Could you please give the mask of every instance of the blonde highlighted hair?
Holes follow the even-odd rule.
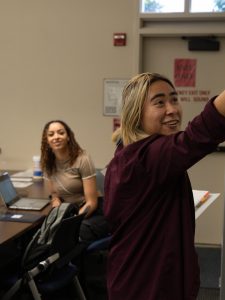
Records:
[[[149,89],[152,84],[157,81],[165,81],[175,89],[175,88],[171,81],[166,77],[162,75],[155,73],[150,73],[145,73],[139,74],[130,79],[125,86],[122,95],[122,100],[121,123],[120,127],[115,131],[112,136],[112,141],[117,142],[121,139],[124,146],[128,145],[144,138],[148,136],[148,134],[144,132],[141,126],[141,120],[143,107],[148,94]]]

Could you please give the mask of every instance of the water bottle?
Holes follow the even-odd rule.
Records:
[[[35,156],[37,155],[33,156],[33,179],[36,180],[41,180],[43,178],[43,174],[40,166],[40,156]]]

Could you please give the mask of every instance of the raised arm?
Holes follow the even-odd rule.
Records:
[[[214,101],[214,104],[218,112],[224,116],[225,116],[225,89],[221,94],[220,93]]]

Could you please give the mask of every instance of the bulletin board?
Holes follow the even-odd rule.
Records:
[[[108,116],[119,116],[121,111],[122,99],[122,92],[125,85],[128,81],[128,79],[104,79],[103,86],[104,88],[103,115]]]

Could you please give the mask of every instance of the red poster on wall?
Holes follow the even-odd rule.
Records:
[[[175,59],[174,66],[174,82],[175,86],[180,87],[195,87],[196,81],[196,59]]]
[[[114,131],[120,127],[120,118],[113,118],[113,131]]]

